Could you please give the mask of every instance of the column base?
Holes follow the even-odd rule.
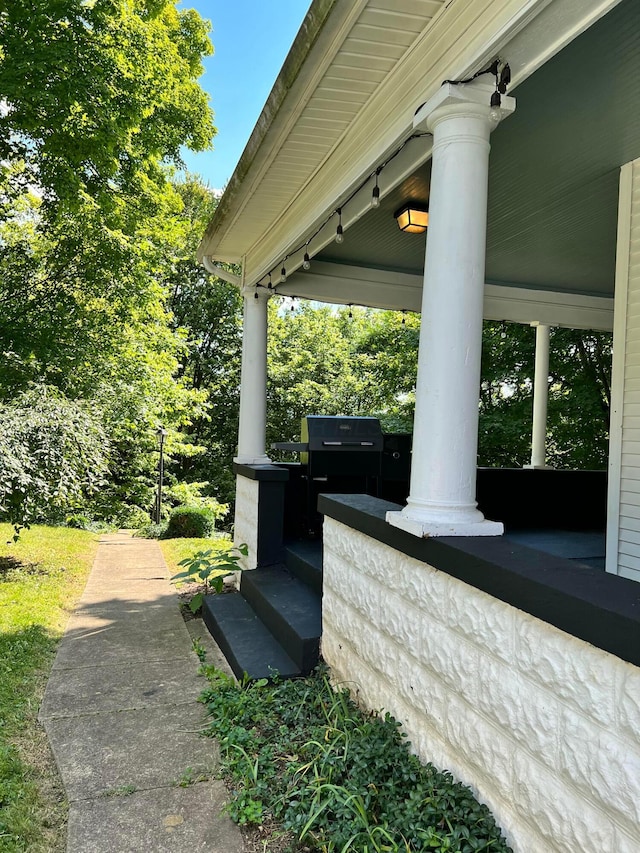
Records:
[[[258,457],[241,456],[234,457],[233,462],[238,464],[245,465],[269,465],[273,464],[271,459],[267,455],[263,455]]]
[[[449,536],[459,537],[498,536],[504,534],[504,525],[500,522],[491,521],[484,519],[478,522],[453,521],[449,522],[439,522],[421,521],[404,515],[402,511],[386,512],[386,521],[393,526],[403,530],[415,536],[422,538]]]
[[[544,464],[540,465],[536,464],[527,464],[523,465],[523,470],[555,470],[553,466],[546,465]]]

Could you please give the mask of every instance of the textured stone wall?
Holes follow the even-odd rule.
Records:
[[[640,849],[640,670],[519,610],[327,517],[324,524],[323,654],[338,680],[346,681],[366,707],[387,710],[403,723],[416,754],[463,779],[491,809],[518,853],[638,853]]]
[[[236,478],[236,506],[234,522],[234,543],[238,545],[244,543],[248,544],[248,556],[239,562],[243,569],[252,569],[256,567],[257,563],[258,504],[259,496],[259,481],[250,479],[239,474]]]

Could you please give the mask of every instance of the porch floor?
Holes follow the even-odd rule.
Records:
[[[556,529],[515,529],[505,531],[504,538],[545,553],[571,560],[604,571],[605,567],[605,545],[606,539],[604,531],[575,531]]]

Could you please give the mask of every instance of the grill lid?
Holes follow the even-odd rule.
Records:
[[[310,453],[322,450],[329,452],[333,450],[364,451],[382,451],[383,437],[380,422],[377,418],[369,417],[358,417],[309,415],[302,418],[301,427],[301,443],[306,443]]]

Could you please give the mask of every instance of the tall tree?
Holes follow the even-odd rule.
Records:
[[[196,81],[202,72],[202,56],[211,52],[207,25],[194,10],[177,11],[175,0],[45,0],[0,0],[0,96],[4,105],[0,122],[0,162],[23,164],[23,169],[13,175],[8,187],[14,196],[23,191],[27,182],[36,183],[44,195],[47,211],[97,204],[103,213],[115,212],[134,221],[150,202],[153,208],[154,185],[163,180],[159,165],[163,160],[179,163],[182,144],[199,151],[209,145],[214,131],[206,95]]]
[[[210,482],[210,493],[224,503],[232,499],[234,491],[232,461],[237,444],[241,350],[242,342],[242,298],[237,288],[220,279],[208,275],[195,261],[196,248],[217,204],[217,199],[193,177],[188,178],[177,186],[184,205],[181,217],[183,227],[182,238],[172,245],[173,262],[165,265],[164,287],[171,294],[169,303],[175,328],[184,330],[188,343],[181,357],[180,380],[195,392],[207,394],[208,408],[195,414],[189,434],[192,443],[205,448],[201,455],[179,458],[175,474],[183,479]]]
[[[145,506],[154,469],[154,431],[160,422],[171,428],[167,448],[189,453],[194,447],[181,430],[202,410],[203,396],[177,375],[187,336],[172,325],[163,280],[175,258],[170,246],[183,240],[183,199],[172,183],[169,163],[180,165],[180,146],[202,149],[210,144],[214,130],[206,96],[198,84],[202,56],[211,51],[206,25],[193,10],[177,11],[175,0],[27,0],[20,4],[0,0],[0,260],[4,269],[0,289],[0,350],[6,369],[0,377],[0,399],[10,401],[32,382],[55,386],[71,400],[91,402],[110,438],[111,499]]]

